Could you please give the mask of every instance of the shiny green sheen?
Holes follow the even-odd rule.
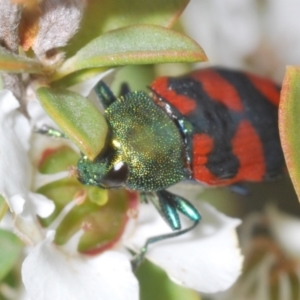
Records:
[[[86,156],[82,156],[79,160],[77,164],[78,174],[79,174],[79,178],[78,178],[81,183],[85,185],[97,186],[101,187],[100,183],[104,175],[107,173],[108,169],[109,161],[107,157],[101,158],[94,161],[88,160],[90,159]]]
[[[189,202],[185,199],[177,195],[174,195],[174,197],[172,199],[174,203],[177,210],[186,216],[191,220],[195,222],[199,222],[201,220],[201,216],[195,207]]]
[[[165,197],[158,193],[153,197],[148,196],[155,207],[160,214],[173,230],[179,230],[181,227],[180,219],[175,206],[172,201],[168,201],[168,197]]]
[[[115,154],[112,160],[112,166],[121,160],[129,165],[129,176],[126,185],[129,189],[141,191],[155,191],[164,189],[180,181],[185,178],[185,173],[183,156],[184,147],[180,133],[174,122],[169,117],[161,108],[157,106],[145,92],[133,92],[123,97],[121,97],[106,109],[106,117],[113,133],[113,142],[115,149]]]

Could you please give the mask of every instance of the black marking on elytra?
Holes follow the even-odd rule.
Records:
[[[260,138],[264,151],[266,170],[265,179],[272,179],[277,177],[282,174],[284,163],[284,159],[279,137],[278,122],[278,107],[272,103],[257,89],[255,87],[247,76],[247,75],[241,72],[217,68],[216,71],[226,80],[235,87],[242,101],[245,113],[245,117],[249,120]]]
[[[183,95],[194,100],[197,104],[195,109],[187,115],[185,117],[192,125],[194,129],[194,134],[199,134],[204,133],[209,135],[214,141],[214,147],[211,153],[209,154],[206,166],[214,175],[221,179],[226,179],[235,177],[238,171],[240,165],[238,159],[232,152],[232,146],[231,142],[241,118],[236,112],[231,111],[222,103],[212,100],[204,91],[200,82],[188,76],[176,78],[170,78],[168,84],[169,88],[173,90],[178,94]]]

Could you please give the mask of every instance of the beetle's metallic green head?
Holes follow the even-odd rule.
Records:
[[[122,162],[111,164],[108,157],[100,158],[93,161],[89,160],[86,156],[82,156],[79,160],[77,165],[78,179],[82,184],[87,185],[91,185],[109,189],[110,188],[117,188],[125,185],[129,173],[127,164]]]

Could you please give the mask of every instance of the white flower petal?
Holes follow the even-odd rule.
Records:
[[[234,283],[240,273],[242,261],[240,251],[237,245],[237,237],[234,229],[241,221],[229,218],[218,212],[208,204],[199,202],[195,205],[203,217],[199,225],[193,231],[178,237],[162,241],[156,244],[150,245],[146,256],[150,260],[165,270],[174,281],[188,287],[202,292],[209,293],[224,290]],[[142,207],[139,219],[140,223],[134,235],[125,242],[132,249],[137,250],[141,248],[147,238],[163,234],[171,231],[151,205],[147,207]],[[182,220],[183,228],[189,227],[187,220]]]
[[[300,219],[279,211],[273,206],[269,206],[266,211],[268,219],[270,222],[270,228],[276,240],[288,255],[292,256],[292,257],[300,259],[300,241],[299,237],[300,227]]]
[[[31,205],[32,213],[36,214],[43,218],[45,218],[51,215],[55,208],[54,202],[45,196],[41,194],[35,193],[31,193],[30,192],[29,197],[31,201]]]
[[[183,20],[183,24],[188,34],[203,47],[211,63],[216,64],[220,64],[231,67],[239,67],[243,66],[243,61],[244,57],[252,53],[258,45],[260,36],[259,15],[255,1],[249,0],[224,0],[206,1],[192,0],[187,7],[182,16]],[[201,20],[201,26],[199,26],[199,20]]]
[[[22,272],[22,276],[25,287],[31,300],[64,300],[68,299],[77,300],[92,300],[96,299],[111,300],[137,300],[139,292],[138,283],[131,270],[131,266],[127,258],[122,254],[112,251],[107,251],[101,255],[93,257],[86,257],[78,255],[74,256],[69,255],[63,252],[62,249],[52,244],[50,238],[38,245],[32,250],[23,263]]]
[[[30,117],[31,121],[35,126],[40,127],[46,124],[50,126],[55,126],[55,124],[53,120],[46,114],[40,103],[37,99],[35,95],[33,95],[31,101],[28,102],[27,109],[28,113]]]
[[[24,209],[25,201],[24,197],[21,195],[20,195],[17,194],[11,197],[10,197],[9,201],[10,209],[16,214],[20,214],[22,213]]]
[[[12,230],[13,226],[14,226],[14,222],[12,214],[6,213],[2,218],[0,221],[0,228],[3,229],[8,230]]]
[[[4,115],[11,113],[20,106],[17,100],[9,90],[1,90],[0,93],[1,100],[0,105],[1,109],[0,114],[1,112],[1,117],[4,117]]]
[[[272,1],[267,1],[263,16],[264,18],[264,31],[260,31],[264,33],[264,42],[269,43],[269,47],[273,50],[278,58],[278,63],[274,65],[274,61],[272,60],[274,71],[278,74],[277,79],[281,81],[286,69],[286,65],[299,64],[300,39],[299,41],[300,27],[299,16],[300,2],[297,0],[287,0],[283,1],[279,0],[274,0]],[[273,77],[275,75],[271,73]]]
[[[253,265],[251,269],[247,270],[247,273],[242,276],[231,288],[223,292],[213,295],[213,299],[220,300],[230,300],[234,299],[241,300],[267,300],[271,299],[270,294],[269,275],[275,262],[275,258],[271,253],[262,259],[257,265]]]
[[[31,166],[27,154],[30,128],[28,120],[17,110],[19,103],[10,91],[2,90],[0,93],[0,118],[1,122],[0,127],[0,193],[7,200],[11,210],[19,214],[23,211],[24,202],[28,194],[28,187],[30,186],[31,178]]]
[[[114,78],[116,69],[110,69],[102,73],[97,74],[96,76],[85,81],[79,83],[69,88],[69,90],[73,91],[78,93],[84,97],[86,97],[90,94],[92,90],[99,81],[104,79],[105,77],[105,82],[107,82],[109,84],[113,79]]]

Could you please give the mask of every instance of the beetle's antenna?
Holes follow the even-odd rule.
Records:
[[[185,229],[167,234],[160,235],[152,237],[147,239],[144,246],[140,249],[140,253],[135,256],[131,261],[132,270],[135,271],[140,265],[144,259],[145,256],[149,245],[157,242],[160,241],[178,236],[179,236],[188,232],[194,229],[199,223],[200,219],[195,221],[194,221],[193,225]]]
[[[69,177],[78,177],[78,168],[75,166],[70,166],[68,169],[69,173]]]

